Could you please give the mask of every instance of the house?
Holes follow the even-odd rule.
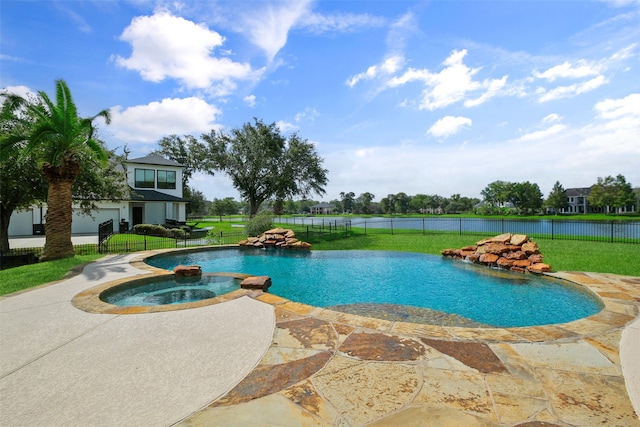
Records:
[[[570,188],[565,190],[565,194],[567,198],[567,207],[561,210],[562,213],[578,213],[582,214],[587,213],[592,213],[597,212],[594,208],[590,206],[587,199],[591,189],[589,186],[585,188]],[[601,211],[601,209],[597,210],[597,211]]]
[[[310,207],[310,212],[312,215],[315,214],[332,214],[335,208],[335,205],[323,202],[316,205]]]
[[[74,207],[72,226],[72,234],[93,234],[97,232],[99,224],[110,219],[116,224],[123,223],[128,228],[140,223],[163,224],[168,220],[181,221],[186,221],[186,205],[188,201],[183,198],[183,176],[184,166],[176,162],[156,155],[125,160],[124,165],[126,169],[127,183],[131,190],[130,197],[119,202],[97,202],[98,209],[92,212],[91,216],[83,215],[78,207]],[[8,233],[10,237],[44,233],[44,223],[46,219],[46,202],[41,205],[34,206],[26,211],[14,212],[11,217]]]
[[[561,210],[562,213],[576,213],[580,214],[591,213],[629,213],[636,212],[636,205],[632,205],[618,208],[608,207],[594,207],[589,204],[588,197],[592,187],[588,187],[584,188],[570,188],[565,190],[565,194],[567,198],[568,207]]]

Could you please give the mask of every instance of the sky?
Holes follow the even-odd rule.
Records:
[[[157,148],[157,141],[168,134],[199,136],[212,130],[227,132],[257,118],[277,125],[284,136],[294,132],[314,145],[329,173],[325,196],[312,195],[316,201],[339,199],[340,192],[373,193],[376,201],[395,193],[476,196],[490,183],[498,180],[537,183],[546,198],[557,180],[566,188],[591,186],[600,177],[622,175],[635,187],[640,187],[640,0],[576,1],[443,1],[362,0],[358,1],[215,1],[3,0],[0,4],[0,88],[21,95],[41,90],[53,96],[56,79],[65,79],[83,118],[109,108],[112,124],[98,123],[100,137],[115,151],[130,150],[130,158],[140,157]],[[189,184],[209,199],[240,196],[223,172],[212,176],[198,172]]]

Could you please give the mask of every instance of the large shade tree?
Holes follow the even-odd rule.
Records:
[[[9,242],[8,231],[11,215],[16,211],[27,208],[46,197],[46,184],[36,164],[31,157],[23,155],[20,145],[15,145],[8,148],[0,158],[0,249],[4,252],[9,250]],[[0,109],[0,138],[4,139],[10,135],[23,133],[33,122],[29,116],[19,113],[17,106],[12,102],[16,100],[5,98]]]
[[[64,80],[57,80],[55,102],[43,90],[37,93],[37,102],[32,102],[16,94],[7,94],[6,99],[14,109],[22,108],[27,116],[33,119],[32,125],[14,132],[3,135],[0,144],[0,153],[3,160],[9,158],[20,144],[24,144],[24,150],[36,160],[39,168],[47,183],[47,212],[45,228],[46,238],[41,260],[49,260],[73,256],[74,250],[71,238],[73,191],[73,186],[85,163],[91,159],[100,162],[107,162],[108,154],[103,145],[95,138],[93,121],[98,117],[102,117],[108,125],[111,116],[107,110],[103,110],[94,116],[85,119],[79,116],[69,88]]]
[[[208,148],[208,169],[223,171],[230,177],[233,185],[240,193],[241,197],[249,203],[251,216],[255,215],[263,202],[270,199],[285,200],[289,197],[298,196],[305,197],[313,193],[321,195],[325,193],[324,187],[327,182],[327,171],[322,166],[323,161],[316,152],[314,146],[294,133],[288,139],[281,135],[275,123],[268,125],[255,118],[253,123],[245,123],[241,128],[232,130],[230,134],[213,131],[201,136]]]

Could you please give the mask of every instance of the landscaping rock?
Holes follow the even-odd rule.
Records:
[[[489,266],[496,266],[513,271],[522,272],[542,273],[552,271],[551,267],[547,264],[542,263],[543,257],[539,250],[538,244],[530,240],[527,235],[519,234],[505,233],[494,237],[478,241],[475,245],[466,246],[460,249],[451,248],[442,250],[441,254],[446,257],[464,260]]]
[[[294,230],[289,229],[279,228],[275,228],[267,231],[256,237],[249,237],[240,241],[239,245],[243,247],[264,248],[295,249],[303,249],[307,250],[311,248],[311,244],[297,240]]]
[[[202,275],[202,270],[199,265],[195,265],[187,266],[179,265],[174,268],[174,277],[196,277]]]
[[[260,289],[266,292],[273,282],[269,276],[253,276],[245,279],[239,284],[242,289]]]

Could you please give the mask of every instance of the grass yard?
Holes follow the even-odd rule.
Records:
[[[66,274],[75,268],[79,268],[85,264],[103,257],[105,255],[99,254],[93,255],[77,255],[74,257],[42,263],[27,265],[0,271],[0,295],[4,295],[50,282],[63,279]]]

